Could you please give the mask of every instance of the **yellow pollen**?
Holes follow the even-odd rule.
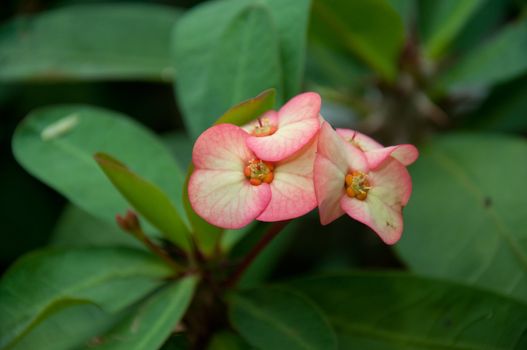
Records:
[[[244,175],[249,181],[252,185],[257,186],[263,183],[269,184],[273,181],[274,177],[274,165],[271,163],[256,159],[252,159],[244,169]]]
[[[256,125],[253,130],[252,129],[251,135],[258,137],[267,136],[274,134],[277,130],[277,126],[271,124],[270,120],[267,118],[261,118],[263,119],[259,119],[259,125]]]
[[[345,176],[345,183],[344,185],[346,190],[346,194],[351,198],[356,198],[361,201],[367,199],[368,192],[371,188],[367,175],[365,173],[358,171],[352,171]]]

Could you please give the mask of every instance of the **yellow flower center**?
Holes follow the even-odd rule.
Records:
[[[251,133],[252,135],[257,137],[268,136],[274,134],[277,130],[277,126],[271,124],[270,120],[267,118],[260,118],[262,119],[258,119],[258,123],[260,124],[255,126]]]
[[[367,199],[368,192],[371,188],[367,175],[365,173],[358,171],[352,171],[345,176],[345,187],[347,195],[352,198],[356,198],[361,201]]]
[[[272,163],[256,159],[251,159],[248,163],[244,170],[244,174],[249,181],[252,185],[257,186],[263,183],[269,184],[273,181],[274,177],[274,172],[273,174],[274,166]]]

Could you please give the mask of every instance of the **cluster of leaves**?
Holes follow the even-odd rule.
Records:
[[[525,93],[527,21],[521,15],[500,28],[511,5],[508,1],[474,0],[413,1],[409,0],[292,0],[213,0],[185,13],[170,7],[150,4],[77,5],[14,20],[0,27],[0,77],[3,81],[133,79],[173,82],[190,141],[216,121],[242,124],[299,92],[302,82],[323,94],[325,104],[334,107],[323,111],[324,118],[337,120],[338,110],[351,108],[358,128],[390,133],[389,137],[422,139],[420,160],[410,169],[414,182],[413,198],[405,212],[405,233],[395,250],[409,271],[396,273],[351,272],[307,278],[271,286],[261,284],[283,246],[279,237],[245,274],[239,289],[219,295],[230,319],[213,326],[209,348],[348,349],[524,349],[527,345],[527,244],[526,217],[527,142],[520,137],[490,132],[526,130]],[[254,239],[266,228],[264,224],[241,231],[222,231],[203,222],[189,208],[185,193],[185,171],[189,159],[176,159],[157,136],[124,115],[92,106],[66,105],[36,110],[21,123],[13,138],[13,153],[24,168],[71,201],[57,228],[55,246],[24,256],[7,271],[0,282],[0,348],[18,349],[121,348],[131,349],[186,348],[185,331],[169,338],[179,324],[191,325],[197,301],[207,300],[205,278],[200,274],[175,271],[115,226],[115,215],[132,206],[141,216],[141,224],[151,240],[184,253],[192,251],[190,236],[208,262],[231,261],[246,252]],[[486,133],[436,132],[432,139],[425,136],[445,125],[470,127]],[[254,99],[230,109],[233,105],[257,95]]]

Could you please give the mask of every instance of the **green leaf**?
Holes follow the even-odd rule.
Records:
[[[284,74],[284,96],[288,99],[299,93],[304,74],[308,23],[311,4],[311,0],[297,0],[293,1],[273,0],[261,0],[268,5],[275,25],[278,32],[278,36],[280,45],[280,56]]]
[[[443,0],[439,1],[431,0],[419,1],[419,11],[418,15],[420,32],[424,45],[426,54],[432,58],[436,58],[443,55],[447,50],[452,42],[470,19],[476,12],[487,0]]]
[[[171,30],[179,16],[180,12],[172,7],[148,4],[95,4],[71,6],[32,16],[18,18],[0,27],[0,79],[11,81],[23,80],[114,79],[139,79],[172,81],[173,69],[171,62],[169,49]]]
[[[167,194],[180,213],[184,213],[181,198],[184,179],[172,156],[155,135],[134,121],[118,113],[93,107],[85,106],[64,105],[36,110],[18,126],[13,139],[13,151],[18,162],[29,172],[65,196],[73,203],[88,213],[114,224],[116,213],[122,213],[130,206],[108,180],[100,169],[93,157],[96,152],[110,153],[130,166],[141,176],[155,184]]]
[[[44,320],[35,326],[16,343],[13,347],[9,347],[10,350],[66,350],[77,349],[84,344],[97,341],[96,335],[101,333],[108,329],[122,317],[121,313],[114,315],[109,314],[100,309],[97,305],[91,304],[81,304],[79,305],[73,305],[50,315]]]
[[[63,211],[53,231],[50,241],[51,245],[59,247],[76,247],[99,246],[120,246],[131,247],[141,249],[145,247],[139,241],[118,227],[116,223],[111,224],[96,218],[87,213],[81,209],[69,203]]]
[[[230,306],[229,317],[234,326],[249,343],[255,347],[263,349],[281,349],[296,350],[319,349],[328,350],[337,348],[335,334],[322,313],[308,300],[286,289],[274,288],[267,288],[235,293],[228,300]]]
[[[194,138],[207,128],[226,110],[231,106],[253,96],[268,88],[276,88],[278,100],[281,103],[283,92],[279,41],[269,9],[263,2],[253,3],[241,0],[207,3],[186,14],[177,24],[173,39],[174,49],[174,59],[177,63],[178,68],[176,84],[177,95],[189,133]]]
[[[298,291],[303,293],[320,307],[337,333],[340,349],[382,350],[421,350],[425,349],[448,350],[523,349],[527,347],[527,306],[511,299],[487,292],[459,285],[397,273],[349,273],[303,279],[293,283]]]
[[[214,124],[218,124],[227,123],[242,126],[252,121],[273,108],[276,98],[276,89],[269,89],[262,92],[255,97],[246,100],[228,109]]]
[[[98,337],[98,344],[91,344],[86,348],[107,349],[117,350],[122,349],[131,350],[158,349],[173,331],[189,306],[193,296],[198,280],[195,276],[187,276],[165,287],[149,298],[131,315],[106,334]]]
[[[470,115],[466,124],[467,126],[490,130],[519,133],[527,130],[527,119],[524,114],[527,109],[527,76],[525,75],[520,78],[504,84],[495,87],[490,93],[483,103]]]
[[[214,335],[207,346],[207,350],[250,350],[253,348],[248,344],[237,334],[231,331],[222,331],[215,334]]]
[[[413,181],[413,194],[405,213],[405,229],[402,239],[396,247],[401,257],[412,270],[423,275],[439,277],[475,285],[527,301],[527,238],[525,209],[527,205],[527,187],[524,182],[527,177],[527,142],[523,139],[488,134],[484,135],[454,134],[437,139],[421,150],[421,157],[411,169]]]
[[[527,71],[527,61],[525,58],[525,48],[527,45],[527,18],[506,27],[494,37],[469,53],[451,68],[448,71],[441,79],[440,84],[448,88],[455,88],[477,86],[487,86],[502,82],[515,77]]]
[[[412,32],[413,28],[416,18],[417,4],[417,0],[386,0],[388,4],[390,4],[399,15],[402,19],[405,26],[407,32]]]
[[[123,164],[109,155],[102,153],[97,153],[95,156],[96,161],[114,185],[135,209],[179,247],[186,251],[190,251],[191,247],[190,240],[190,232],[167,196],[156,186],[140,177],[129,169]]]
[[[399,57],[404,41],[404,30],[402,20],[395,10],[384,0],[332,0],[328,1],[320,0],[314,0],[312,27],[314,33],[324,41],[332,42],[339,47],[342,47],[360,58],[385,79],[391,82],[396,76]]]
[[[163,283],[162,279],[170,275],[172,271],[154,256],[143,251],[127,248],[80,248],[68,250],[50,250],[37,252],[24,256],[7,271],[0,282],[0,349],[15,342],[28,331],[49,315],[68,306],[94,303],[107,312],[115,312],[134,302]]]
[[[192,155],[193,143],[187,133],[183,131],[176,131],[161,135],[164,145],[171,151],[178,164],[181,169],[188,169],[188,168],[192,161]]]

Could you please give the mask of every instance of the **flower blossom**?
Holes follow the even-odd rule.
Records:
[[[403,230],[402,209],[408,202],[412,189],[410,176],[405,166],[417,158],[417,150],[411,145],[396,146],[384,148],[374,141],[364,135],[347,130],[334,131],[329,124],[324,123],[319,134],[317,153],[314,168],[314,181],[321,222],[324,226],[346,213],[351,217],[365,224],[375,231],[386,244],[394,244],[399,240]]]
[[[198,215],[210,223],[219,227],[236,229],[245,226],[256,219],[262,221],[282,221],[300,216],[314,209],[317,205],[312,178],[316,146],[316,137],[312,137],[301,149],[296,144],[281,143],[279,154],[291,154],[289,157],[275,161],[261,158],[248,147],[248,141],[252,136],[241,128],[230,124],[220,124],[207,129],[196,141],[193,151],[193,162],[195,169],[189,180],[188,192],[191,205]],[[291,152],[289,148],[295,149],[297,153]]]
[[[318,132],[320,128],[320,123],[319,114],[321,106],[321,97],[317,94],[312,92],[308,92],[296,96],[287,102],[278,112],[274,111],[268,111],[261,118],[243,127],[250,135],[247,139],[247,145],[255,154],[260,159],[264,159],[268,161],[279,161],[291,156],[299,150],[306,146]]]

